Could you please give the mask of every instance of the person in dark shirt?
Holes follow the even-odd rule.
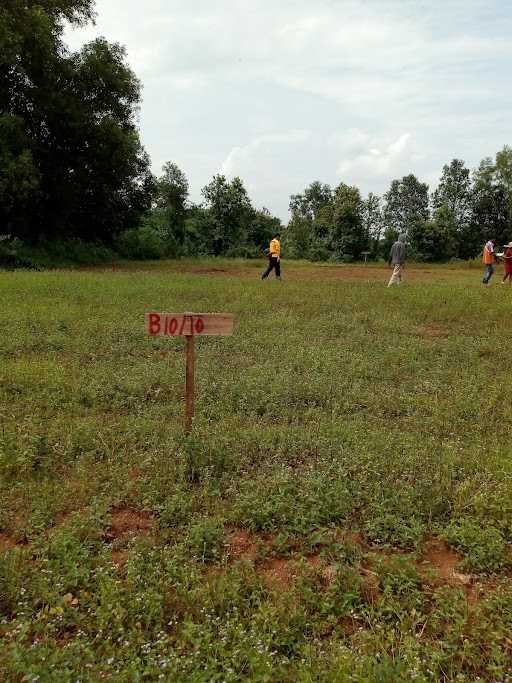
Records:
[[[405,264],[406,256],[405,235],[399,235],[398,239],[392,246],[389,257],[389,265],[393,267],[393,272],[389,281],[388,286],[389,287],[394,284],[400,284],[402,280],[402,275]]]

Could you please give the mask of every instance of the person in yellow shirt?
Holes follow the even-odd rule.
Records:
[[[281,277],[281,269],[280,265],[281,255],[281,250],[280,235],[278,232],[273,238],[270,243],[269,254],[269,264],[267,269],[262,275],[262,279],[266,279],[271,272],[275,270],[276,276],[280,281]]]

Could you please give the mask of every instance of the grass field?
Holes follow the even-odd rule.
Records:
[[[510,326],[512,287],[480,284],[481,272],[467,267],[410,267],[402,288],[386,289],[387,268],[285,264],[284,282],[258,281],[259,263],[207,261],[124,266],[116,272],[0,273],[0,681],[211,681],[404,683],[411,681],[512,681],[512,400]],[[183,434],[183,340],[147,338],[144,329],[145,311],[234,312],[237,324],[234,337],[197,339],[197,415],[193,438]]]

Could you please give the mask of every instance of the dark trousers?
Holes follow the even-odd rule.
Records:
[[[276,277],[280,278],[281,274],[280,261],[275,257],[269,257],[269,264],[267,270],[263,273],[262,278],[263,279],[267,278],[270,273],[275,269]]]

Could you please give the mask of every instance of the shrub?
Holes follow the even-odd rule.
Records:
[[[36,245],[28,245],[15,238],[8,236],[0,236],[0,266],[11,268],[29,268],[33,269],[50,268],[65,265],[80,264],[84,265],[107,262],[115,259],[115,253],[104,244],[85,242],[79,239],[72,239],[48,242],[41,242]]]
[[[230,248],[226,254],[227,258],[232,258],[255,259],[262,258],[264,255],[263,251],[258,247],[254,245],[243,245]]]
[[[328,248],[324,245],[320,244],[315,244],[310,247],[309,256],[310,260],[314,262],[325,262],[329,260],[330,256],[330,252]]]
[[[149,225],[145,225],[140,227],[131,229],[126,231],[120,235],[116,242],[116,247],[120,254],[127,259],[146,260],[158,259],[163,258],[166,254],[166,244],[161,234]]]
[[[0,266],[9,268],[18,267],[23,267],[24,263],[23,248],[23,243],[18,238],[7,235],[0,235]]]

